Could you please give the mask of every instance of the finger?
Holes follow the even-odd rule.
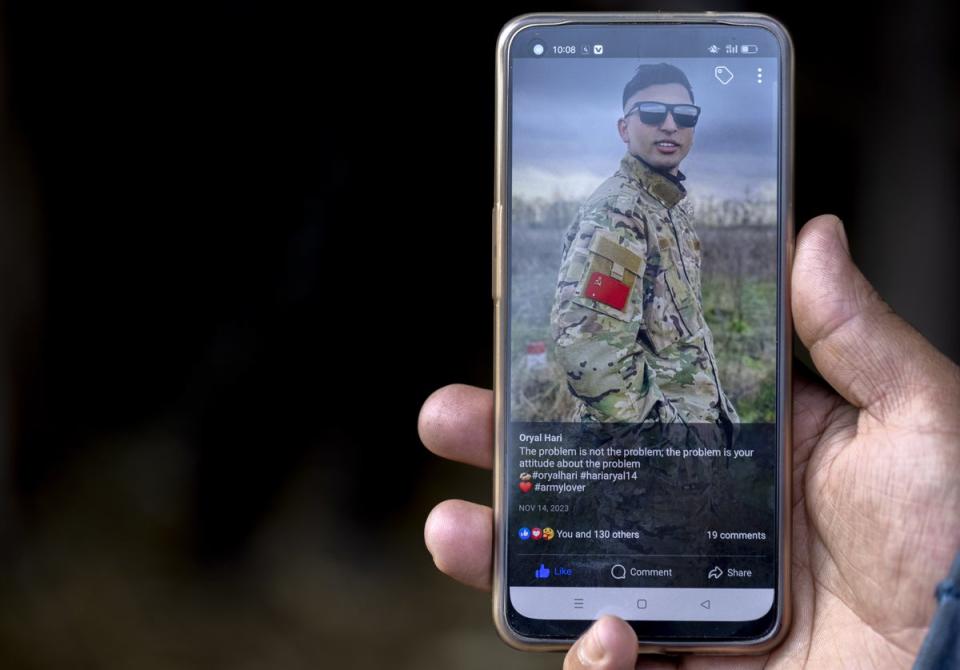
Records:
[[[680,667],[680,660],[675,660],[663,655],[644,655],[639,657],[635,667],[636,670],[675,670]],[[711,670],[717,670],[716,665],[711,665]]]
[[[955,387],[958,379],[958,368],[931,345],[914,329],[892,311],[853,263],[842,224],[836,216],[826,215],[814,218],[804,226],[798,237],[792,277],[793,316],[798,335],[807,347],[818,370],[834,389],[850,402],[881,421],[915,398],[920,397],[925,401],[942,402],[942,387]]]
[[[446,500],[435,507],[428,516],[424,530],[424,540],[437,568],[442,572],[465,584],[480,589],[489,590],[491,582],[493,531],[493,516],[491,508],[460,500]]]
[[[461,384],[453,384],[441,388],[430,395],[422,406],[418,420],[418,431],[423,444],[431,451],[445,458],[485,468],[493,467],[493,393],[489,390]]]
[[[617,617],[607,615],[602,617],[592,625],[568,651],[563,666],[564,670],[582,670],[588,668],[592,670],[633,670],[636,663],[638,650],[636,633],[625,621]]]

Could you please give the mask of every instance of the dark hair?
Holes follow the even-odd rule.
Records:
[[[623,92],[623,100],[622,105],[625,107],[628,100],[638,91],[653,85],[660,84],[678,83],[684,86],[689,94],[691,103],[695,102],[691,84],[681,69],[665,63],[645,64],[639,65],[633,77],[626,85]]]

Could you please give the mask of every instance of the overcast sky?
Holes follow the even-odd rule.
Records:
[[[777,174],[776,143],[777,98],[776,59],[721,59],[714,57],[677,59],[545,58],[537,59],[526,58],[513,60],[513,195],[582,200],[616,170],[627,148],[617,133],[617,119],[622,116],[622,91],[640,63],[669,62],[684,71],[692,86],[696,104],[702,108],[691,151],[679,168],[688,177],[684,184],[694,199],[708,195],[722,198],[743,197],[746,186],[775,194]],[[724,86],[715,77],[714,66],[725,65],[735,76]],[[757,84],[757,67],[763,68],[763,84]]]

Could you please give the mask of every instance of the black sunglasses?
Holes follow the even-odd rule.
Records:
[[[696,126],[701,109],[697,106],[690,104],[669,104],[651,101],[641,101],[635,104],[624,116],[637,112],[640,121],[645,124],[658,126],[664,122],[668,112],[672,114],[677,126],[687,128]]]

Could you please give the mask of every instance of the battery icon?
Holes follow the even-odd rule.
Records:
[[[758,52],[758,48],[757,45],[740,45],[740,52],[743,54],[754,54]]]

